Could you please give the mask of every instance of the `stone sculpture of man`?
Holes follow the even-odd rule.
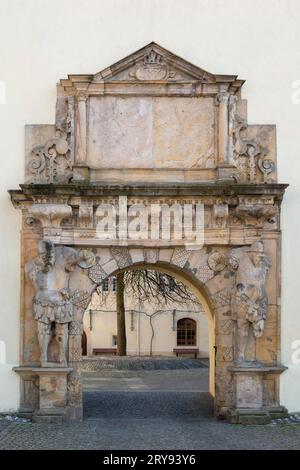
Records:
[[[77,254],[76,250],[66,247],[55,247],[51,241],[43,240],[39,242],[39,255],[36,259],[26,264],[26,273],[31,279],[35,287],[35,295],[33,301],[33,315],[38,324],[38,337],[41,356],[40,355],[41,366],[45,367],[49,366],[48,359],[48,346],[53,334],[58,344],[59,350],[58,363],[63,367],[67,366],[67,360],[66,356],[68,340],[68,324],[72,321],[73,315],[73,305],[70,296],[69,284],[70,272],[74,269],[77,262]]]
[[[241,363],[245,362],[245,354],[248,342],[251,327],[255,338],[258,338],[262,336],[267,315],[267,310],[268,300],[265,288],[266,275],[271,264],[264,252],[264,246],[262,241],[255,241],[249,248],[232,250],[230,257],[230,262],[232,269],[236,271],[235,286],[233,292],[231,305],[233,315],[237,322],[237,362]]]

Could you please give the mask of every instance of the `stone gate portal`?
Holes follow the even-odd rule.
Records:
[[[250,125],[247,121],[247,103],[241,96],[243,81],[232,75],[214,75],[195,66],[153,43],[95,74],[70,76],[61,80],[57,88],[56,120],[54,125],[26,125],[25,159],[26,163],[25,183],[10,193],[14,206],[22,211],[21,257],[20,366],[15,369],[21,380],[21,411],[37,420],[56,421],[82,419],[81,356],[82,319],[94,291],[108,276],[123,270],[147,266],[176,276],[192,288],[205,307],[210,326],[211,392],[215,401],[215,416],[224,415],[231,423],[269,422],[270,418],[287,412],[280,406],[279,381],[284,368],[280,364],[280,207],[286,185],[277,183],[276,162],[276,130],[274,125]],[[201,226],[194,225],[196,206],[201,208]],[[201,229],[204,233],[200,244],[189,237],[199,235]],[[166,220],[171,222],[165,236]],[[100,226],[107,234],[99,235]],[[130,231],[135,223],[135,237]]]

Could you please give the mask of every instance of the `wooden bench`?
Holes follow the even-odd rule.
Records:
[[[116,355],[117,353],[117,348],[93,348],[93,354],[95,355],[108,354],[112,354]]]
[[[197,348],[174,348],[173,351],[176,355],[177,358],[179,354],[182,355],[189,354],[194,354],[194,355],[196,359],[199,352],[199,349]]]

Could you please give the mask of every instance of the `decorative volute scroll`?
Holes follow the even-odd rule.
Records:
[[[23,397],[21,403],[27,414],[29,407],[35,419],[82,419],[81,368],[83,317],[95,289],[109,277],[128,269],[149,268],[164,271],[187,283],[203,301],[210,325],[210,383],[216,416],[227,416],[233,422],[246,422],[252,409],[256,421],[270,422],[270,412],[285,413],[279,398],[279,375],[284,370],[279,361],[280,343],[280,208],[286,185],[277,183],[276,164],[276,129],[274,125],[248,124],[246,102],[241,97],[243,82],[234,75],[221,75],[209,73],[153,43],[95,74],[70,75],[58,84],[55,124],[26,126],[25,152],[26,164],[25,184],[10,192],[13,205],[22,210],[22,293],[20,315],[22,334],[20,367],[16,368],[21,377],[22,390],[29,390],[29,397]],[[38,383],[38,399],[32,404],[28,376],[33,383]],[[62,393],[57,407],[57,389]],[[133,236],[130,229],[138,219]]]
[[[33,147],[31,160],[29,161],[28,168],[29,173],[32,175],[30,182],[33,183],[59,183],[68,182],[72,176],[72,163],[69,154],[69,146],[66,137],[57,137],[48,141],[43,145],[38,145]]]
[[[50,241],[54,242],[58,242],[60,238],[62,231],[61,225],[62,221],[71,217],[72,215],[72,207],[66,204],[54,203],[45,204],[41,203],[32,204],[26,212],[26,224],[35,228],[35,225],[31,223],[34,221],[39,222],[42,228],[42,235],[44,239],[52,240]]]
[[[263,182],[266,183],[275,181],[269,176],[275,171],[275,165],[274,161],[267,157],[268,149],[261,146],[257,140],[248,138],[242,135],[248,128],[247,122],[237,117],[236,120],[236,127],[233,131],[233,157],[238,169],[238,177],[240,182],[249,182],[253,184],[257,182],[257,171],[261,172],[263,176]]]
[[[33,218],[39,220],[41,223],[43,228],[59,228],[62,220],[71,216],[72,214],[72,207],[66,204],[33,204],[30,209],[28,214]]]

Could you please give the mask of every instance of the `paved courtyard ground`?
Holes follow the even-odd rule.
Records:
[[[101,449],[108,450],[147,449],[175,449],[190,450],[213,449],[300,449],[300,424],[253,426],[231,425],[225,422],[215,420],[212,416],[212,402],[208,392],[208,368],[203,368],[164,370],[107,370],[100,372],[86,373],[84,379],[84,419],[80,424],[46,425],[0,420],[0,449]]]

